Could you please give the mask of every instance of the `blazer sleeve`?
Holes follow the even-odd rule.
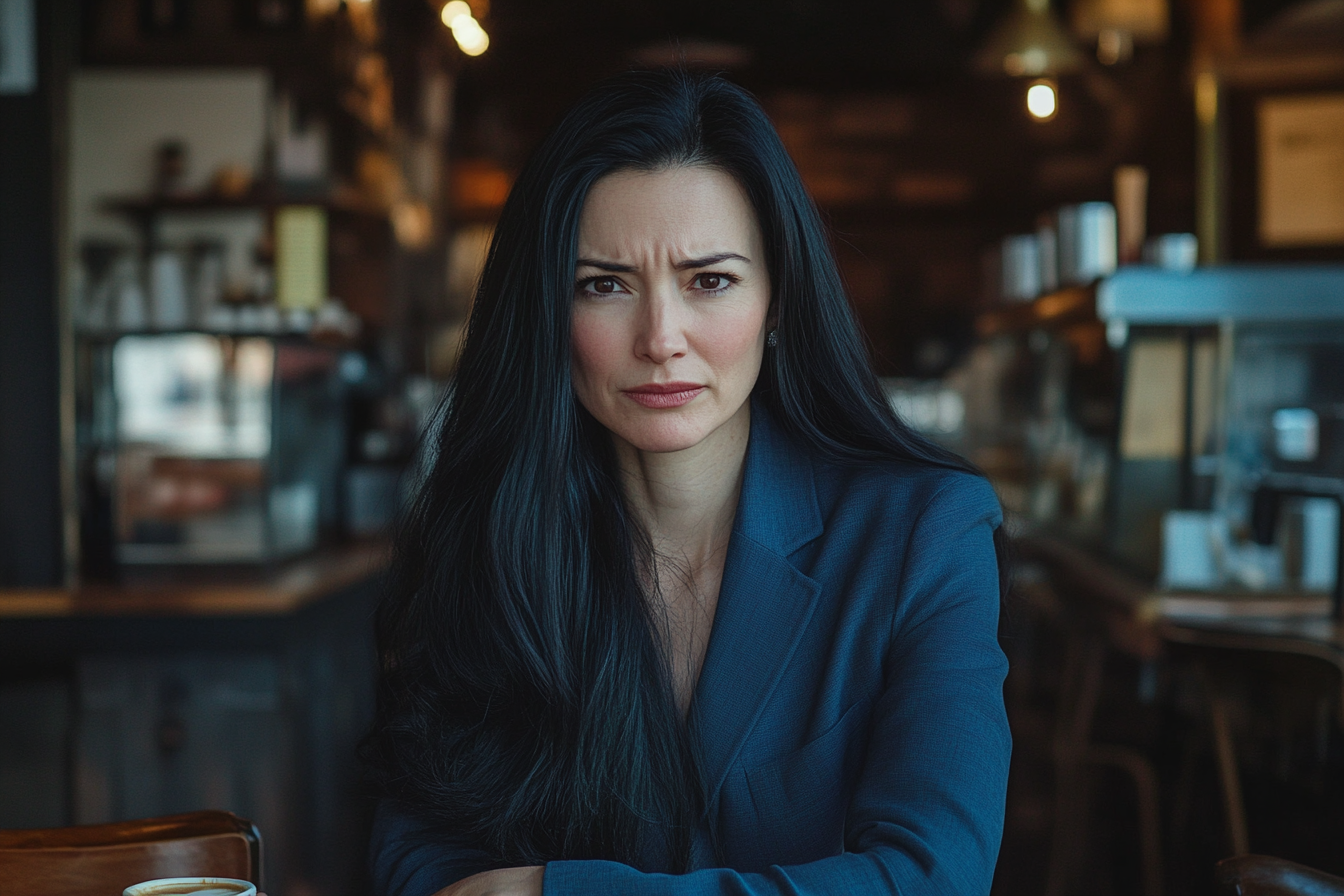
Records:
[[[369,860],[374,893],[384,896],[429,896],[450,884],[476,873],[497,867],[484,852],[466,844],[430,834],[429,829],[406,806],[391,800],[382,800],[377,807],[371,836]]]
[[[726,869],[705,869],[682,875],[645,874],[620,863],[601,861],[556,861],[545,866],[544,893],[551,896],[608,892],[664,896],[840,896],[844,894],[988,894],[1001,840],[1011,740],[1001,691],[1008,664],[997,642],[998,570],[992,535],[1002,517],[992,491],[983,480],[960,475],[950,477],[919,515],[904,550],[884,684],[874,710],[863,768],[846,818],[845,852],[825,859],[748,874]]]

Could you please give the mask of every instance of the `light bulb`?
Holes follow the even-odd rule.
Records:
[[[462,52],[470,56],[479,56],[489,47],[489,38],[480,24],[473,16],[471,6],[464,0],[451,0],[441,9],[441,19],[452,31],[455,40]]]
[[[1030,85],[1026,94],[1026,102],[1029,113],[1036,119],[1040,121],[1046,121],[1052,119],[1057,111],[1057,94],[1054,84],[1045,80],[1041,80]]]
[[[469,56],[479,56],[485,51],[489,44],[488,35],[474,18],[458,16],[454,21],[452,28],[453,35],[460,49]]]
[[[452,0],[444,5],[441,11],[441,19],[446,26],[450,27],[454,27],[455,21],[464,16],[468,18],[472,17],[471,7],[463,0]]]
[[[459,47],[467,56],[478,56],[484,53],[489,45],[489,37],[484,31],[480,31],[478,37],[469,42],[459,41]]]
[[[451,27],[455,38],[459,43],[473,40],[476,35],[485,33],[478,22],[474,18],[461,16],[455,19]]]

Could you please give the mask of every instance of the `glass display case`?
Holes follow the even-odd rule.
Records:
[[[337,351],[297,337],[176,333],[124,335],[87,343],[83,358],[89,389],[80,416],[84,556],[111,568],[167,564],[255,564],[283,558],[311,549],[337,521],[337,485],[345,451],[343,400]]]

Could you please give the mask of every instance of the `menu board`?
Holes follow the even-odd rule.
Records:
[[[1258,104],[1259,163],[1259,240],[1264,247],[1299,247],[1344,244],[1344,93],[1267,97]]]

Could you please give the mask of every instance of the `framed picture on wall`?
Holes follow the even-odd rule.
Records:
[[[1326,93],[1272,95],[1260,98],[1256,111],[1258,170],[1258,243],[1267,248],[1295,248],[1344,245],[1344,90]]]
[[[1237,261],[1344,261],[1344,60],[1343,56],[1298,61],[1297,66],[1244,65],[1225,72],[1222,84],[1226,112],[1224,186],[1228,260]]]

